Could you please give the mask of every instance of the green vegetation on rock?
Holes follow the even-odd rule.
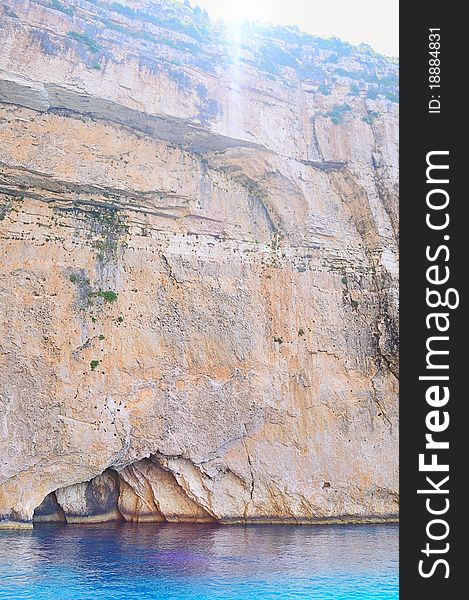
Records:
[[[18,19],[18,16],[15,11],[5,4],[3,4],[3,14],[9,17]]]
[[[47,6],[50,8],[61,12],[68,15],[69,16],[74,16],[75,12],[75,9],[71,7],[65,5],[61,2],[58,0],[51,0],[50,4]]]
[[[89,292],[88,296],[91,298],[102,298],[106,303],[110,303],[115,302],[118,298],[118,294],[115,292],[111,290],[106,291],[100,290],[99,291],[95,291]]]
[[[330,118],[333,123],[337,125],[343,123],[344,117],[347,113],[352,111],[352,108],[347,104],[335,104],[332,109],[325,114],[326,117]]]
[[[87,46],[88,50],[93,53],[98,53],[101,48],[99,44],[94,40],[88,36],[88,35],[73,31],[69,31],[67,35],[70,39],[74,40]]]

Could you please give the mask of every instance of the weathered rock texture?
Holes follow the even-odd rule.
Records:
[[[335,40],[319,40],[290,29],[254,28],[232,32],[210,25],[204,13],[174,2],[5,1],[1,6],[0,105],[0,328],[0,513],[3,526],[26,525],[34,520],[99,521],[118,518],[131,521],[308,522],[394,518],[397,513],[397,141],[396,66],[366,47],[354,48]]]

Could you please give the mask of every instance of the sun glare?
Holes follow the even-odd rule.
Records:
[[[220,0],[218,7],[219,15],[226,23],[240,22],[245,20],[249,20],[253,21],[257,20],[262,21],[269,21],[269,2],[249,0]]]
[[[295,26],[311,34],[322,37],[336,36],[353,44],[367,43],[380,52],[394,56],[398,56],[398,4],[396,0],[259,0],[189,0],[192,5],[197,5],[206,10],[212,19],[224,21],[229,31],[243,30],[241,26],[244,21],[255,21],[276,26]]]

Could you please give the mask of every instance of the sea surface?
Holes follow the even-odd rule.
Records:
[[[110,600],[149,599],[180,600],[272,600],[308,599],[317,600],[381,600],[398,598],[398,525],[285,526],[281,525],[218,526],[175,524],[153,524],[47,525],[43,524],[30,531],[0,531],[0,599]]]

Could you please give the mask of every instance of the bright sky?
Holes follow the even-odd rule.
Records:
[[[399,0],[191,0],[191,4],[205,8],[213,19],[224,19],[228,21],[248,19],[271,23],[275,25],[296,25],[301,29],[312,34],[324,37],[335,36],[354,44],[365,42],[381,53],[391,56],[398,56],[398,26]]]

